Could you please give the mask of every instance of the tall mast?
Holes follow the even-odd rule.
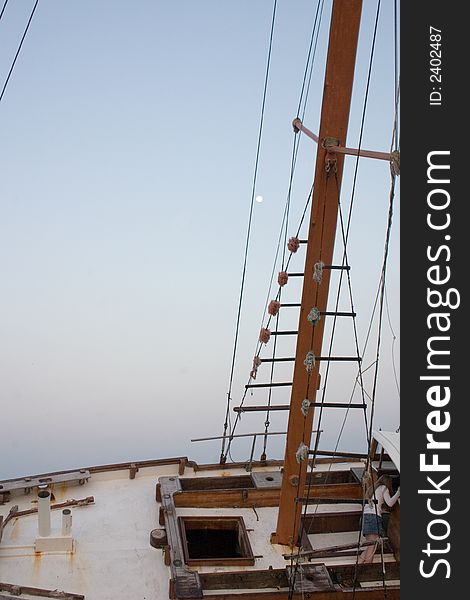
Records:
[[[314,406],[310,408],[305,418],[301,411],[302,401],[307,397],[313,404],[320,382],[318,361],[309,377],[304,362],[309,351],[313,351],[315,356],[320,356],[324,330],[324,317],[314,328],[307,318],[312,307],[317,307],[321,312],[326,311],[331,270],[324,268],[321,285],[313,280],[314,264],[321,262],[328,266],[332,264],[335,235],[336,231],[339,193],[341,185],[344,157],[338,154],[329,153],[324,146],[331,144],[345,146],[347,132],[362,4],[362,0],[334,0],[332,12],[317,156],[304,274],[293,381],[277,528],[272,540],[276,543],[293,545],[297,543],[302,507],[296,500],[296,496],[302,496],[306,481],[308,460],[297,463],[296,452],[302,442],[310,448]]]

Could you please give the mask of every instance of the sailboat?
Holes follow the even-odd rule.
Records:
[[[229,394],[228,410],[236,415],[224,426],[220,459],[211,464],[198,464],[185,456],[96,466],[9,479],[0,482],[0,598],[60,598],[65,600],[172,599],[212,598],[226,600],[240,596],[250,600],[269,600],[307,597],[313,600],[399,598],[400,589],[400,566],[399,501],[390,511],[387,533],[377,541],[374,561],[361,565],[358,557],[367,544],[361,532],[366,481],[388,473],[399,486],[399,432],[375,430],[371,419],[366,420],[367,452],[320,451],[321,413],[330,409],[366,412],[366,402],[341,402],[324,399],[322,366],[335,362],[350,362],[358,367],[357,379],[361,384],[361,358],[359,350],[351,356],[336,355],[324,340],[325,328],[341,319],[355,320],[355,310],[342,310],[329,295],[332,276],[348,279],[350,271],[345,243],[338,262],[334,251],[335,239],[346,242],[348,225],[341,212],[339,201],[345,155],[389,162],[393,184],[399,173],[399,151],[382,152],[346,147],[346,142],[362,1],[358,0],[334,0],[332,11],[319,134],[314,134],[298,116],[293,120],[294,135],[307,137],[317,145],[315,172],[306,240],[293,235],[287,244],[290,255],[305,249],[305,261],[302,273],[293,273],[287,266],[278,273],[278,293],[268,306],[269,321],[259,334],[259,343],[246,389],[284,387],[290,391],[289,404],[247,405],[247,396],[235,407]],[[270,437],[269,430],[238,435],[236,427],[243,413],[288,411],[288,420],[284,460],[270,460],[264,452],[258,461],[252,456],[242,463],[228,461],[230,449],[240,435],[253,439]],[[303,279],[297,330],[288,332],[268,326],[283,309],[293,308],[281,298],[282,288],[296,275]],[[259,381],[264,367],[280,363],[293,364],[292,382]],[[295,356],[266,355],[266,348],[282,335],[292,335],[296,341]],[[379,302],[383,311],[384,293],[382,284]]]

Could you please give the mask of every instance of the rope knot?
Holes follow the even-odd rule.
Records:
[[[324,264],[322,261],[318,261],[320,262],[315,263],[314,267],[313,280],[319,284],[322,282],[322,276]]]
[[[321,317],[320,311],[317,307],[313,307],[310,311],[307,317],[307,321],[311,322],[312,326],[316,326],[319,321],[320,321]]]
[[[266,328],[262,328],[260,331],[259,340],[262,343],[267,344],[269,341],[271,335],[271,331],[270,330]]]
[[[309,351],[306,356],[305,361],[304,359],[304,364],[306,367],[307,373],[310,375],[312,372],[315,365],[315,356],[313,351]]]
[[[296,253],[300,246],[300,242],[298,238],[296,237],[291,237],[288,242],[287,247],[290,252],[295,253]]]
[[[310,400],[308,399],[303,399],[301,405],[301,411],[303,416],[306,417],[309,409],[310,407]]]
[[[288,280],[288,275],[286,271],[280,271],[278,275],[278,285],[282,287],[287,284]]]
[[[308,446],[307,446],[302,442],[301,442],[295,454],[297,463],[299,463],[303,462],[307,459],[309,450]]]
[[[401,175],[400,174],[400,152],[398,151],[394,151],[391,153],[390,166],[392,175],[397,176]]]
[[[252,371],[251,369],[250,373],[250,377],[254,380],[256,379],[258,367],[261,365],[262,361],[259,357],[260,356],[255,356],[253,359]]]
[[[268,313],[272,316],[276,316],[278,313],[281,305],[280,302],[276,301],[277,300],[273,300],[269,303],[268,308]]]

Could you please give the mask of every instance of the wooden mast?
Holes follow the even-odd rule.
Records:
[[[309,378],[304,361],[308,352],[312,350],[317,357],[321,355],[325,318],[321,319],[315,327],[306,319],[313,306],[325,312],[327,305],[330,275],[330,270],[324,268],[321,285],[313,280],[314,265],[320,261],[327,265],[332,265],[333,252],[338,210],[338,200],[345,157],[328,152],[324,146],[330,143],[345,146],[354,73],[355,61],[362,5],[362,0],[333,0],[329,42],[313,193],[304,275],[304,282],[299,320],[298,335],[289,415],[288,428],[277,528],[272,537],[272,543],[295,545],[298,537],[302,505],[294,500],[298,496],[302,496],[306,480],[308,460],[298,464],[296,458],[296,452],[301,442],[310,448],[314,407],[310,408],[305,419],[301,411],[302,401],[307,398],[314,403],[319,385],[318,362]]]

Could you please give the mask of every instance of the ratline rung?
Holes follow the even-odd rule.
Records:
[[[295,361],[295,357],[282,357],[278,358],[270,358],[260,359],[262,363],[282,362],[291,362]]]
[[[233,407],[233,411],[238,413],[249,412],[255,412],[276,411],[282,411],[289,410],[290,405],[272,405],[268,406],[266,405],[264,406],[245,406]]]
[[[299,272],[297,273],[288,273],[288,276],[289,278],[294,277],[303,277],[304,275],[304,273],[299,273]]]
[[[360,504],[361,500],[359,499],[327,497],[295,497],[295,502],[303,504],[339,504]]]
[[[315,360],[320,361],[326,361],[330,362],[335,361],[344,361],[361,362],[363,358],[359,357],[348,357],[340,356],[336,357],[326,356],[325,357],[319,356],[320,357],[315,357]]]
[[[331,311],[320,311],[320,315],[325,316],[333,316],[356,317],[358,313],[354,312]],[[298,308],[302,305],[299,303],[281,303],[280,307],[294,307]]]
[[[367,408],[367,404],[363,403],[359,404],[354,403],[348,404],[350,403],[345,403],[323,402],[311,402],[309,406],[328,408],[358,408],[363,409]]]
[[[336,357],[324,356],[315,357],[315,361],[355,361],[360,362],[362,359],[359,357]],[[278,358],[267,358],[261,359],[261,363],[284,362],[290,362],[295,361],[295,357],[282,357]]]
[[[308,454],[311,455],[321,456],[334,457],[346,458],[363,459],[367,458],[367,454],[356,453],[352,453],[337,451],[324,451],[316,450],[318,451],[309,450]]]
[[[337,270],[344,270],[349,271],[351,267],[348,265],[349,266],[333,265],[323,265],[322,269]]]
[[[274,382],[272,383],[246,384],[244,389],[251,388],[258,388],[275,387],[292,386],[292,382]]]
[[[288,404],[283,404],[281,405],[268,405],[250,406],[246,406],[234,407],[233,411],[238,413],[247,412],[254,412],[277,411],[287,411],[292,407]],[[331,408],[359,408],[363,409],[368,408],[366,404],[333,403],[331,402],[311,402],[310,406],[316,407]]]
[[[292,331],[272,331],[271,334],[272,336],[291,335],[297,335],[298,333],[297,329]]]

